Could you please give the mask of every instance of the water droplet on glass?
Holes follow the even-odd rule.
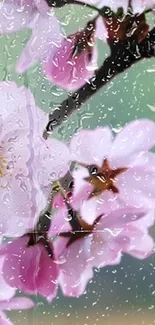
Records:
[[[10,195],[9,193],[5,193],[3,196],[3,203],[5,204],[9,204],[11,200]]]

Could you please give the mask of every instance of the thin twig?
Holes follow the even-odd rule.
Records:
[[[53,183],[51,186],[51,190],[47,203],[47,205],[44,210],[40,213],[38,221],[36,226],[34,230],[34,232],[40,236],[40,234],[46,234],[48,231],[50,227],[52,219],[52,214],[53,202],[55,197],[57,193],[61,193],[61,194],[65,201],[68,206],[69,210],[71,208],[66,198],[66,194],[70,189],[69,187],[71,182],[73,181],[73,178],[69,171],[65,176],[58,181],[54,182]]]
[[[53,201],[55,196],[59,191],[59,184],[58,182],[54,182],[51,187],[51,191],[48,199],[46,208],[40,214],[39,219],[36,226],[34,231],[39,234],[42,233],[47,233],[50,227],[51,223],[52,215],[52,211]]]
[[[46,0],[46,1],[49,6],[49,7],[60,8],[67,5],[71,4],[75,5],[79,5],[85,7],[86,7],[94,11],[97,11],[101,16],[105,18],[110,17],[108,16],[112,14],[112,10],[107,6],[102,7],[104,8],[99,8],[92,4],[79,0]]]

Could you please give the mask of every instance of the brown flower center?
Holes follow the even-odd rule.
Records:
[[[99,195],[105,191],[108,190],[112,191],[114,193],[119,193],[119,191],[117,187],[115,186],[116,178],[118,175],[126,171],[128,169],[123,167],[124,168],[111,169],[110,167],[107,159],[106,158],[103,162],[102,166],[99,168],[95,166],[87,166],[88,170],[89,170],[90,176],[86,177],[85,180],[91,184],[92,184],[94,188],[89,198]]]

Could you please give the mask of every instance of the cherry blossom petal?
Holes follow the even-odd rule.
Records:
[[[116,168],[119,167],[128,167],[133,161],[133,157],[135,160],[135,154],[139,155],[140,152],[144,152],[152,148],[155,144],[154,136],[155,130],[155,124],[153,121],[145,119],[140,119],[142,120],[136,120],[128,124],[118,133],[113,142],[112,146],[110,150],[108,159],[110,160],[111,166]]]
[[[95,197],[92,198],[86,201],[84,201],[81,207],[80,212],[82,218],[89,224],[93,224],[98,216],[102,215],[102,214],[107,212],[107,203],[108,205],[108,211],[110,211],[110,209],[109,198],[107,202],[106,200],[106,196],[108,193],[106,192],[104,193],[105,199],[103,198],[100,202],[100,198],[98,199]]]
[[[134,221],[134,226],[135,226],[143,231],[147,231],[147,229],[154,225],[155,219],[155,211],[153,210],[151,210],[147,213],[144,216],[138,220]]]
[[[36,7],[40,13],[45,14],[48,12],[49,8],[48,4],[47,4],[46,0],[33,0]]]
[[[82,295],[86,289],[87,283],[88,285],[89,280],[93,278],[93,271],[90,267],[83,270],[83,273],[80,274],[78,279],[75,278],[73,273],[72,277],[72,281],[69,277],[62,273],[61,274],[59,279],[60,285],[64,295],[66,296],[73,297],[78,297]]]
[[[102,41],[106,42],[108,35],[107,29],[106,28],[102,17],[99,17],[96,21],[96,27],[95,36],[101,40],[104,40]]]
[[[118,195],[115,195],[109,191],[105,191],[103,194],[97,197],[95,196],[87,200],[83,201],[80,210],[81,217],[89,224],[93,224],[97,217],[98,217],[104,214],[104,216],[105,220],[109,220],[109,224],[111,224],[111,219],[113,224],[114,220],[112,220],[114,215],[111,215],[111,212],[114,212],[115,217],[118,216],[119,218],[121,210],[123,214],[124,214],[128,212],[127,208],[123,202],[118,200]],[[115,216],[115,211],[117,211],[116,215]]]
[[[91,199],[87,201],[84,201],[82,206],[80,210],[80,214],[83,220],[90,225],[92,225],[95,221],[98,215],[97,209],[96,198],[95,199]]]
[[[37,60],[42,60],[46,61],[51,54],[55,52],[60,42],[62,37],[60,33],[60,28],[57,20],[53,12],[49,12],[45,15],[42,15],[38,13],[37,13],[35,18],[32,22],[30,27],[32,28],[32,35],[28,43],[24,49],[18,60],[16,67],[16,71],[19,73],[22,73],[32,66]]]
[[[70,160],[70,155],[69,150],[65,144],[58,140],[53,138],[52,140],[51,138],[46,140],[42,139],[36,144],[35,148],[35,152],[39,151],[37,157],[38,161],[38,168],[40,165],[40,171],[38,176],[39,178],[40,185],[45,186],[49,184],[53,181],[57,180],[62,177],[66,174],[69,168]]]
[[[129,206],[127,207],[123,206],[123,204],[117,204],[116,202],[116,205],[111,206],[111,210],[110,208],[108,212],[108,206],[105,210],[105,212],[99,222],[98,222],[96,227],[100,229],[111,229],[111,233],[114,226],[118,227],[117,226],[121,227],[124,225],[134,221],[135,222],[140,220],[141,223],[141,219],[146,215],[146,209],[135,208],[131,206],[130,208]]]
[[[103,128],[98,128],[94,130],[83,130],[74,135],[70,143],[70,149],[72,157],[72,160],[74,160],[81,163],[88,164],[94,164],[101,167],[104,159],[105,158],[107,157],[111,145],[112,139],[112,134],[108,126]]]
[[[21,274],[20,273],[20,265],[21,259],[19,259],[19,255],[20,257],[23,253],[23,252],[28,240],[28,238],[29,237],[25,236],[15,240],[9,242],[9,243],[3,245],[0,249],[0,254],[4,255],[5,257],[5,259],[3,267],[3,273],[7,283],[13,287],[18,287],[18,283],[20,283]]]
[[[37,222],[39,217],[40,213],[46,205],[47,202],[45,197],[38,186],[38,184],[36,184],[35,190],[32,190],[32,195],[29,202],[29,195],[22,194],[22,192],[18,184],[14,184],[14,187],[11,187],[9,192],[5,194],[0,191],[1,194],[3,194],[1,197],[1,203],[3,198],[7,201],[5,203],[3,199],[3,202],[0,215],[0,233],[8,237],[19,237],[25,234],[29,229],[33,229]]]
[[[141,259],[142,259],[146,258],[151,255],[152,252],[154,247],[154,242],[150,235],[145,234],[139,238],[138,237],[134,238],[133,237],[131,241],[130,239],[130,246],[125,251],[125,253],[127,253],[131,255],[136,258]]]
[[[59,279],[60,285],[64,295],[71,296],[78,296],[82,294],[85,289],[85,287],[90,278],[93,275],[92,272],[87,270],[87,257],[88,259],[87,245],[85,248],[85,238],[83,243],[83,240],[78,240],[69,247],[63,252],[64,263],[60,265],[60,275]]]
[[[55,259],[55,262],[58,266],[64,263],[65,261],[66,263],[65,256],[64,258],[63,253],[66,249],[68,241],[68,238],[63,237],[59,236],[61,237],[57,237],[53,242],[53,247]],[[69,230],[70,232],[70,229]]]
[[[7,134],[3,135],[3,130],[2,128],[2,133],[1,140],[2,146],[0,147],[1,161],[1,173],[3,178],[3,176],[7,177],[8,175],[6,175],[5,171],[3,173],[3,167],[8,169],[9,178],[11,178],[12,173],[16,172],[14,173],[22,174],[27,177],[28,173],[27,162],[29,161],[30,157],[30,149],[29,142],[30,144],[29,135],[29,129],[18,130],[8,131]],[[6,121],[4,119],[4,125],[6,125]],[[4,156],[4,161],[3,159]]]
[[[154,242],[150,235],[148,234],[147,229],[147,228],[144,230],[142,231],[139,227],[138,229],[138,224],[136,225],[137,222],[129,224],[127,227],[125,227],[121,234],[122,238],[124,236],[128,238],[128,244],[123,250],[124,252],[129,254],[137,258],[142,259],[143,259],[149,256],[152,252],[154,246]]]
[[[0,2],[0,34],[7,34],[15,32],[19,30],[28,26],[33,17],[35,10],[34,5],[30,5],[26,3],[26,2],[21,5],[18,1],[5,0],[5,1]]]
[[[30,292],[34,294],[38,293],[46,298],[50,298],[50,300],[56,296],[57,290],[58,267],[54,262],[52,258],[48,256],[47,252],[44,247],[39,245],[35,245],[32,249],[33,249],[33,252],[27,252],[27,254],[24,258],[22,262],[21,269],[22,278],[22,282],[24,282],[22,286],[24,291]],[[34,264],[34,269],[33,267]],[[23,270],[24,267],[24,272]]]
[[[129,223],[125,225],[117,235],[116,240],[118,243],[122,245],[122,248],[124,252],[129,254],[137,258],[143,259],[150,255],[154,246],[154,243],[148,232],[148,228],[149,228],[154,225],[155,217],[155,211],[151,210],[141,218],[138,220]]]
[[[41,186],[47,187],[47,191],[52,189],[49,186],[51,183],[53,181],[63,177],[67,173],[70,163],[70,159],[71,161],[69,150],[67,146],[62,142],[56,139],[52,138],[45,140],[43,139],[42,134],[43,130],[45,126],[48,121],[48,115],[40,109],[36,107],[35,112],[35,119],[39,122],[34,125],[34,132],[36,135],[34,140],[36,164],[40,171],[38,175],[39,181]]]
[[[119,194],[122,199],[129,205],[141,208],[145,208],[150,209],[155,207],[155,190],[154,192],[155,184],[155,173],[148,173],[148,172],[141,169],[136,168],[132,168],[117,176],[117,186],[119,189]]]
[[[55,53],[50,55],[49,59],[43,63],[43,71],[48,79],[63,88],[70,90],[74,90],[80,88],[84,84],[89,81],[89,79],[93,76],[94,72],[97,67],[97,49],[95,45],[92,49],[91,60],[89,55],[90,51],[87,47],[79,54],[75,55],[72,54],[75,48],[76,42],[76,37],[71,36],[63,40]],[[82,34],[81,37],[82,40]]]
[[[53,206],[52,204],[53,209],[64,208],[66,206],[65,203],[64,199],[61,193],[59,191],[55,196],[53,200]]]
[[[0,310],[1,308],[1,301],[3,301],[8,300],[13,297],[16,291],[15,288],[12,287],[8,285],[4,278],[4,276],[3,271],[2,271],[5,259],[5,256],[0,256]]]
[[[141,153],[139,155],[135,155],[135,159],[134,157],[133,162],[131,166],[132,167],[139,167],[144,169],[144,171],[150,172],[152,172],[150,173],[155,172],[155,153],[153,152],[145,152]]]
[[[1,106],[0,115],[3,121],[3,136],[10,132],[14,130],[19,131],[27,129],[29,129],[32,121],[33,115],[35,108],[35,101],[33,96],[29,90],[24,86],[19,87],[13,82],[0,82],[0,90]],[[9,126],[9,131],[8,128],[8,124]]]
[[[25,166],[25,171],[22,174],[22,168],[24,168],[24,163],[20,171],[13,171],[15,174],[8,173],[8,177],[1,177],[0,182],[0,200],[1,204],[0,223],[1,226],[0,229],[1,234],[4,234],[8,236],[18,236],[23,235],[32,219],[34,221],[36,216],[39,216],[40,211],[44,208],[46,203],[45,198],[35,178],[34,172],[29,167],[29,165]],[[20,154],[20,150],[16,152]]]
[[[89,185],[87,181],[84,179],[87,178],[89,176],[89,172],[87,168],[83,167],[81,167],[81,166],[73,170],[72,174],[74,181],[74,186],[73,188],[74,196],[77,196],[80,191],[81,193],[82,188],[85,188],[87,184]],[[91,185],[91,189],[92,191],[92,187]],[[90,193],[86,194],[89,195],[89,194]]]
[[[63,205],[58,208],[58,212],[57,210],[52,216],[52,219],[50,228],[48,234],[50,238],[50,236],[52,237],[56,234],[58,234],[62,232],[66,232],[71,230],[71,227],[69,223],[68,209],[65,203],[63,201]]]
[[[94,267],[98,267],[99,268],[104,267],[108,265],[112,265],[119,264],[121,260],[121,254],[122,248],[115,242],[114,238],[109,238],[111,239],[106,241],[105,242],[103,233],[98,231],[97,233],[93,234],[92,241],[90,247],[91,257],[89,260],[89,264]]]
[[[89,173],[87,169],[82,167],[80,167],[73,171],[72,175],[74,180],[73,195],[70,200],[70,202],[73,208],[78,211],[82,205],[85,200],[87,200],[89,196],[92,192],[93,188],[93,186],[84,179],[89,176]]]
[[[21,310],[28,309],[34,307],[34,303],[31,299],[24,297],[15,297],[7,301],[4,301],[0,302],[0,309],[3,310]]]
[[[28,237],[29,236],[25,236],[13,241],[13,242],[6,245],[1,249],[1,253],[7,254],[5,260],[3,268],[4,275],[6,280],[10,285],[14,286],[19,289],[23,290],[24,292],[33,294],[38,293],[43,296],[47,298],[54,298],[56,294],[57,288],[56,282],[58,275],[58,268],[51,257],[49,257],[47,252],[43,245],[37,244],[33,246],[27,247]]]

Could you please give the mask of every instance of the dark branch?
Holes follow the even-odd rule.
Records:
[[[92,4],[82,1],[78,0],[45,0],[47,3],[49,7],[61,8],[62,7],[66,5],[72,4],[75,5],[79,5],[83,7],[86,7],[90,9],[98,12],[102,17],[107,18],[112,14],[112,10],[107,6],[105,6],[102,8],[101,9]],[[120,9],[122,9],[123,8],[118,8],[120,13]]]
[[[102,87],[110,81],[116,76],[130,67],[137,62],[144,58],[150,58],[155,56],[155,28],[153,28],[148,34],[146,38],[142,42],[138,44],[135,40],[131,39],[124,41],[119,41],[111,45],[111,55],[104,61],[102,66],[96,71],[93,78],[86,84],[74,93],[70,95],[67,99],[63,101],[57,109],[53,112],[49,114],[49,122],[47,125],[43,135],[45,139],[52,133],[53,129],[60,125],[63,121],[66,118],[75,111]]]

